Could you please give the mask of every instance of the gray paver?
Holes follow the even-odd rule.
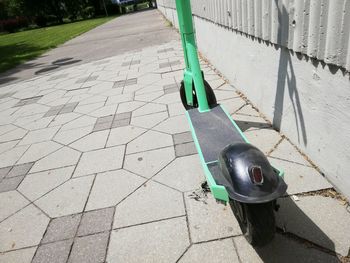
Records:
[[[71,263],[82,263],[80,262],[89,263],[100,263],[104,262],[108,241],[109,235],[109,231],[104,233],[96,234],[82,237],[78,237],[74,242],[70,256],[68,262]]]
[[[190,142],[188,143],[187,143],[175,145],[175,152],[177,157],[180,157],[190,155],[197,154],[197,150],[195,145],[194,142]]]
[[[33,259],[32,263],[65,263],[67,260],[73,240],[63,240],[65,241],[60,241],[58,242],[41,245],[38,249]]]
[[[12,166],[7,167],[1,168],[0,169],[0,183],[1,181],[8,173],[12,168]]]
[[[322,263],[326,263],[340,262],[336,257],[310,247],[305,244],[296,242],[292,239],[287,238],[276,233],[274,240],[269,244],[261,249],[254,250],[252,246],[246,241],[244,237],[235,237],[234,240],[237,250],[239,256],[242,261],[249,260],[249,262],[256,263],[268,262],[275,263],[285,262],[289,263],[300,262],[311,263],[318,262]]]
[[[193,142],[193,138],[192,137],[191,132],[183,132],[185,133],[174,134],[173,137],[174,143],[175,145],[180,144],[191,142]]]
[[[113,207],[111,208],[101,209],[88,212],[85,212],[82,217],[82,218],[77,234],[79,236],[83,236],[97,233],[110,230],[112,226],[113,216],[114,212],[114,208]]]
[[[0,193],[2,192],[11,191],[17,189],[17,188],[24,178],[24,176],[16,176],[18,177],[7,178],[3,179],[0,183]]]
[[[75,215],[70,215],[62,217],[55,218],[51,220],[49,224],[45,234],[41,242],[42,243],[46,243],[64,240],[67,239],[71,239],[75,236],[81,216],[81,214],[73,214]]]
[[[110,244],[107,255],[107,262],[174,262],[178,259],[188,246],[189,244],[186,222],[185,217],[172,219],[131,227],[112,231]]]
[[[27,174],[33,165],[34,163],[32,162],[30,163],[26,163],[18,165],[13,166],[11,170],[7,175],[7,178],[21,176],[23,176]]]
[[[210,193],[206,197],[198,201],[193,198],[190,193],[185,193],[185,199],[187,210],[191,237],[193,242],[198,242],[205,241],[233,236],[240,235],[242,234],[238,222],[237,222],[229,205],[224,206],[217,203]]]
[[[203,262],[218,263],[236,263],[240,262],[236,253],[232,239],[226,239],[204,243],[192,245],[190,248],[179,261],[181,263]]]
[[[121,204],[117,206],[114,221],[114,228],[143,223],[178,216],[185,215],[185,212],[182,194],[174,190],[157,183],[150,181],[145,184],[125,200]]]
[[[299,201],[295,201],[290,198],[285,198],[278,200],[281,207],[277,215],[277,224],[288,232],[294,233],[295,234],[332,251],[339,253],[344,256],[348,254],[350,247],[349,239],[350,235],[350,230],[349,226],[350,222],[350,218],[345,206],[335,199],[319,196],[309,196],[307,197],[299,197]]]

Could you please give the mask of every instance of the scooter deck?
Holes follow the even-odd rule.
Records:
[[[233,143],[248,142],[248,141],[237,125],[225,111],[221,105],[217,105],[207,112],[199,112],[198,109],[191,109],[186,112],[192,131],[192,135],[204,169],[210,189],[216,199],[224,201],[229,201],[228,193],[224,186],[226,182],[221,182],[223,177],[219,175],[221,172],[218,166],[218,157],[221,151],[228,145]]]

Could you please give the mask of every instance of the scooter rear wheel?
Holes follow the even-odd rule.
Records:
[[[244,235],[247,240],[252,246],[259,247],[263,246],[267,244],[273,239],[276,229],[275,225],[274,206],[273,202],[264,203],[260,204],[251,204],[241,203],[234,200],[230,200],[230,204],[233,211],[238,221],[242,231]]]
[[[180,95],[182,103],[185,109],[187,110],[195,108],[198,108],[198,102],[194,85],[193,83],[193,90],[192,88],[193,96],[193,105],[188,105],[187,102],[185,92],[184,81],[181,82],[180,91]],[[204,81],[204,85],[208,102],[209,107],[212,107],[216,105],[217,103],[217,101],[213,90],[210,86],[208,82],[205,79]]]

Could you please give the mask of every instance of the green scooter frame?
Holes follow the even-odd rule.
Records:
[[[230,204],[244,234],[249,242],[254,246],[262,246],[268,243],[273,238],[275,231],[275,220],[273,210],[277,210],[276,200],[286,192],[287,187],[283,179],[284,171],[272,167],[265,156],[255,147],[251,145],[238,126],[222,106],[216,103],[215,95],[209,84],[204,79],[204,75],[201,71],[195,39],[190,0],[176,0],[176,4],[185,62],[184,80],[181,84],[180,93],[181,99],[184,106],[195,144],[205,173],[208,186],[216,200]]]

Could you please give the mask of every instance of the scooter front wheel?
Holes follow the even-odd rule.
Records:
[[[186,98],[185,92],[184,81],[181,82],[180,91],[180,95],[182,103],[185,109],[187,110],[195,108],[198,108],[198,102],[196,92],[193,84],[192,94],[193,92],[193,105],[188,105]],[[204,85],[208,102],[209,107],[212,107],[216,105],[218,103],[217,102],[213,89],[211,88],[209,83],[205,80],[204,81]]]
[[[267,244],[273,239],[276,229],[275,224],[274,207],[274,203],[272,202],[257,204],[252,204],[242,203],[234,200],[230,200],[230,205],[239,223],[241,229],[244,235],[247,240],[252,246],[259,247],[263,246]]]

